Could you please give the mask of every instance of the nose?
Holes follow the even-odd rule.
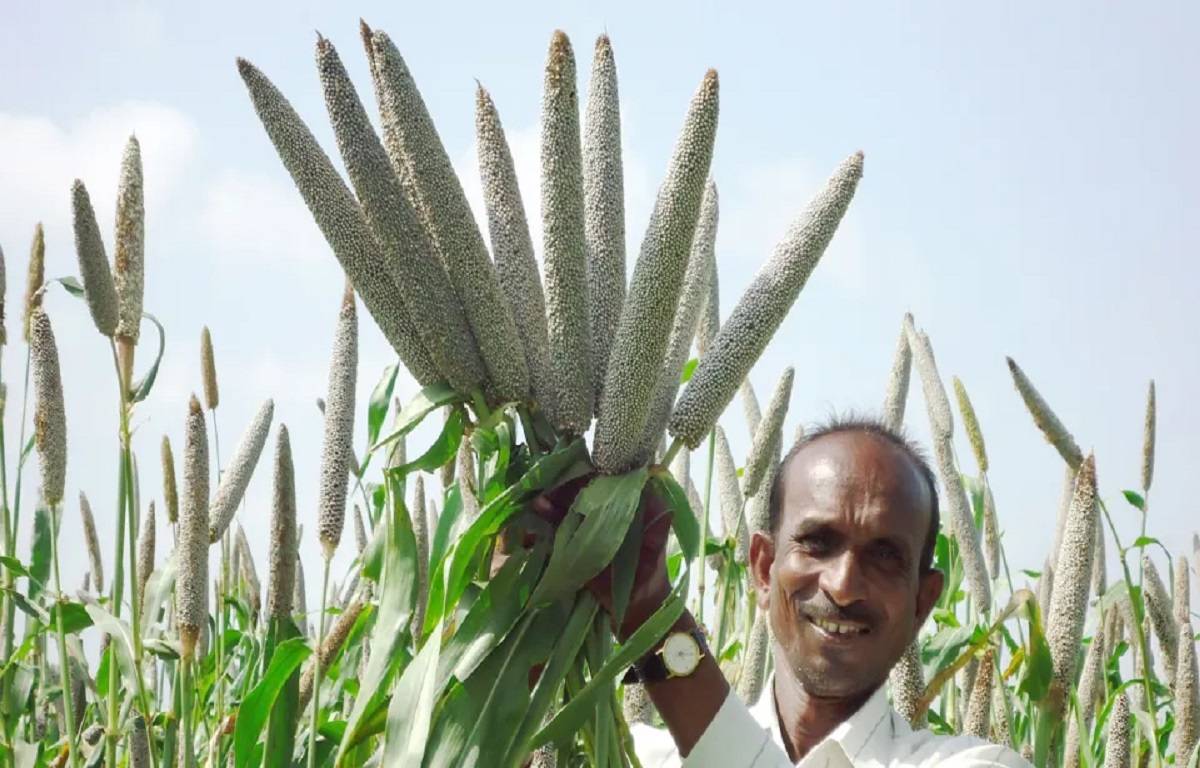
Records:
[[[851,550],[847,549],[834,558],[829,559],[820,579],[820,585],[827,598],[836,605],[844,607],[866,598],[866,585],[862,573],[862,568],[856,556]]]

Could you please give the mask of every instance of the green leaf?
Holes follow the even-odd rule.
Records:
[[[699,362],[698,358],[690,358],[685,364],[681,373],[680,383],[685,384],[690,380]]]
[[[423,454],[414,460],[398,467],[387,470],[388,475],[399,479],[415,470],[430,472],[435,471],[455,457],[464,433],[466,417],[462,409],[455,408],[445,423],[439,436]]]
[[[1145,513],[1145,501],[1141,494],[1132,490],[1124,490],[1122,493],[1130,505]]]
[[[16,577],[24,576],[27,577],[30,575],[25,566],[15,557],[0,556],[0,563]]]
[[[429,413],[439,407],[464,400],[457,392],[445,384],[438,383],[426,387],[404,406],[396,419],[394,430],[386,436],[374,443],[369,449],[372,453],[405,435],[418,425]]]
[[[938,631],[926,641],[921,649],[922,663],[934,669],[941,669],[951,663],[971,641],[975,630],[975,626],[961,626],[957,627],[947,627]]]
[[[530,669],[549,654],[565,618],[565,611],[551,608],[526,615],[518,626],[469,678],[451,688],[443,704],[430,739],[436,749],[427,762],[427,768],[471,768],[495,765],[495,756],[504,754],[514,733],[513,727],[528,710]]]
[[[159,320],[153,315],[147,312],[143,312],[143,317],[151,321],[157,330],[158,338],[158,347],[155,359],[145,375],[138,381],[132,385],[132,403],[141,402],[148,396],[155,382],[165,348],[165,331]]]
[[[25,461],[34,448],[36,435],[31,435],[22,449],[18,465],[19,468],[24,466]]]
[[[519,553],[511,556],[481,592],[440,654],[438,674],[439,692],[452,676],[461,681],[466,679],[492,650],[504,639],[519,620],[540,574],[546,558],[545,546],[540,546],[527,553]]]
[[[559,538],[568,534],[562,527],[556,536],[556,545],[545,573],[532,598],[533,606],[545,605],[575,592],[612,562],[639,508],[642,492],[649,475],[644,467],[625,474],[612,476],[601,475],[594,478],[578,495],[572,505],[572,512],[583,516],[583,522],[563,546],[559,547]]]
[[[290,678],[298,680],[298,668],[313,652],[305,638],[295,637],[279,643],[274,649],[269,666],[264,676],[246,697],[238,708],[234,736],[234,748],[235,764],[236,768],[249,768],[252,764],[254,748],[281,691]],[[286,760],[290,764],[290,752]]]
[[[109,645],[110,651],[114,650],[126,691],[137,691],[137,672],[133,663],[132,640],[128,625],[99,606],[94,604],[83,606],[96,627],[111,638]],[[64,611],[64,620],[67,615]]]
[[[51,608],[49,615],[50,626],[57,628],[58,614],[62,612],[63,622],[63,629],[66,634],[75,634],[93,625],[93,620],[82,603],[64,600],[54,604]]]
[[[340,744],[335,762],[341,762],[360,728],[365,724],[366,715],[378,706],[385,696],[396,668],[407,655],[405,649],[417,594],[417,560],[415,539],[403,499],[393,492],[391,496],[392,508],[387,520],[387,544],[384,554],[376,622],[371,635],[371,653],[360,681],[360,688],[346,726],[346,736]]]
[[[652,471],[649,487],[666,505],[672,516],[672,527],[686,559],[694,560],[697,555],[701,536],[699,522],[687,499],[686,493],[677,481],[666,471]]]
[[[1133,548],[1143,548],[1152,545],[1158,545],[1162,546],[1160,541],[1156,538],[1148,536],[1140,536],[1135,540],[1131,546]]]
[[[371,394],[368,406],[368,444],[373,444],[376,440],[389,407],[398,371],[398,364],[393,364],[386,367],[380,379]]]
[[[383,557],[387,542],[386,535],[386,526],[381,523],[374,527],[367,544],[360,558],[361,562],[361,573],[363,577],[377,583],[382,575]]]
[[[598,610],[598,604],[589,592],[581,591],[577,596],[574,608],[564,627],[551,655],[539,677],[528,707],[521,721],[506,757],[500,765],[507,766],[519,765],[532,749],[529,743],[541,724],[572,664],[577,657]]]
[[[395,687],[388,710],[382,765],[421,765],[424,755],[431,724],[433,706],[440,688],[438,675],[440,643],[438,639],[440,634],[440,624],[434,631],[430,639],[404,671]]]
[[[34,519],[34,525],[29,564],[29,577],[26,595],[30,601],[35,601],[43,591],[43,587],[46,583],[49,577],[51,562],[51,528],[48,510],[40,504],[35,508]]]
[[[438,604],[454,605],[471,577],[471,567],[481,543],[498,532],[504,524],[526,499],[535,493],[554,484],[579,461],[586,456],[586,447],[582,440],[576,440],[567,446],[544,456],[528,470],[522,478],[486,504],[452,549],[445,554],[451,564],[445,579],[445,589]],[[427,614],[425,629],[429,629],[442,613],[431,609]],[[438,589],[431,579],[430,605],[434,605],[434,593]],[[442,563],[434,571],[440,574],[446,572]],[[616,550],[615,545],[608,557],[609,561]]]
[[[588,684],[561,709],[550,722],[537,733],[530,743],[530,748],[534,749],[549,742],[560,742],[574,734],[592,713],[601,694],[609,690],[612,683],[624,670],[650,650],[678,619],[685,607],[681,594],[686,594],[687,582],[685,577],[660,608],[613,654],[599,671],[593,675]]]
[[[1039,613],[1034,606],[1030,603],[1029,618],[1029,626],[1030,634],[1023,664],[1023,669],[1018,691],[1034,702],[1041,701],[1048,693],[1053,673],[1053,664],[1050,649],[1044,636]]]
[[[263,751],[265,757],[264,768],[290,768],[295,747],[296,732],[301,713],[299,706],[299,675],[293,674],[288,676],[276,695],[267,720]],[[272,619],[268,622],[266,644],[263,655],[263,663],[268,667],[274,660],[275,650],[281,643],[303,639],[292,618]],[[257,766],[257,759],[252,754],[252,760]]]
[[[643,532],[642,513],[640,509],[635,512],[634,518],[614,558],[611,584],[613,617],[618,627],[622,623],[633,589],[637,566],[641,551]]]
[[[65,276],[47,281],[47,285],[56,282],[62,285],[69,295],[78,298],[85,298],[85,290],[81,281],[77,278],[73,276]]]

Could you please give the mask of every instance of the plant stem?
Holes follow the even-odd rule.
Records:
[[[186,653],[181,659],[180,668],[181,687],[182,693],[180,700],[181,705],[182,737],[180,747],[182,751],[181,768],[194,768],[195,764],[194,745],[194,727],[192,710],[194,702],[194,685],[192,665],[195,661]]]
[[[6,542],[7,551],[15,553],[20,517],[21,483],[24,460],[25,432],[30,374],[30,351],[27,345],[18,448],[17,472],[14,487],[11,528],[6,534],[10,537]],[[5,637],[6,647],[11,649],[15,618],[15,602],[9,599],[5,607]],[[4,463],[4,455],[0,453],[0,463]]]
[[[709,531],[708,524],[711,504],[715,450],[715,429],[709,433],[705,487],[705,492],[701,525],[701,542],[698,555],[699,561],[697,565],[699,572],[697,616],[697,623],[703,626],[704,604],[706,584],[706,554]]]
[[[80,766],[78,746],[69,672],[69,661],[63,617],[63,599],[59,564],[58,541],[58,504],[50,508],[52,559],[54,572],[56,619],[59,655],[60,678],[67,731],[66,739],[68,743],[71,765],[75,768]]]
[[[307,768],[316,768],[316,744],[319,715],[320,689],[322,679],[321,656],[322,645],[324,640],[326,616],[330,559],[327,555],[324,559],[321,600],[321,611],[318,622],[318,634],[314,659],[314,671],[312,701],[312,711],[307,759]]]
[[[684,447],[682,440],[675,438],[662,458],[661,463],[664,466],[669,466],[678,452]]]

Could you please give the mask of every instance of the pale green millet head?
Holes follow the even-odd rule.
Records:
[[[30,258],[27,270],[27,276],[23,315],[23,337],[28,344],[30,338],[30,315],[34,309],[42,306],[43,296],[45,244],[43,224],[37,222],[30,250]]]
[[[1190,622],[1191,618],[1190,611],[1190,570],[1187,555],[1180,554],[1176,559],[1174,566],[1174,589],[1172,594],[1173,604],[1173,616],[1177,624],[1182,626]]]
[[[911,372],[912,355],[907,336],[907,326],[912,324],[912,314],[906,314],[903,319],[901,331],[899,335],[890,371],[882,409],[882,421],[889,429],[898,430],[903,427]]]
[[[639,683],[630,683],[623,686],[622,712],[627,724],[632,725],[636,724],[653,725],[655,709],[644,686]]]
[[[784,370],[777,384],[759,427],[754,434],[750,450],[745,463],[742,481],[744,495],[748,498],[758,494],[772,459],[778,455],[778,445],[781,438],[783,423],[787,413],[794,382],[794,368],[790,366]]]
[[[1077,472],[1070,464],[1064,466],[1064,478],[1061,492],[1053,542],[1048,556],[1051,563],[1056,563],[1061,545],[1062,538],[1074,492]]]
[[[906,315],[904,326],[914,365],[918,372],[927,409],[931,430],[936,440],[950,440],[953,435],[953,417],[950,403],[938,370],[931,343],[927,335],[917,329],[910,315]]]
[[[716,70],[709,70],[693,97],[665,179],[661,185],[629,287],[610,354],[593,444],[593,458],[599,470],[613,474],[635,466],[654,392],[667,350],[668,337],[675,318],[710,165],[717,123],[719,87]],[[694,448],[698,441],[688,444]]]
[[[748,376],[743,381],[739,388],[739,393],[742,404],[744,417],[746,421],[748,433],[752,441],[758,429],[762,416],[760,405],[755,391]]]
[[[269,578],[267,598],[267,612],[270,617],[279,620],[289,619],[294,611],[293,601],[295,589],[297,554],[296,506],[294,472],[288,428],[282,423],[277,432],[274,457],[273,497],[270,536],[269,565]]]
[[[210,540],[215,543],[223,536],[234,516],[243,498],[266,441],[273,417],[274,401],[268,398],[262,405],[244,434],[228,466],[222,470],[220,481],[210,507],[209,520]]]
[[[429,563],[430,529],[428,523],[423,475],[417,472],[413,485],[412,502],[410,508],[410,519],[416,545],[417,563],[417,602],[413,614],[411,627],[414,637],[421,637],[424,623],[425,608],[429,590]]]
[[[447,382],[459,392],[468,395],[483,384],[485,372],[465,316],[445,270],[403,190],[381,142],[333,45],[325,38],[318,39],[316,57],[327,110],[346,169],[368,223],[382,251],[384,263],[408,310],[424,347]]]
[[[116,330],[118,318],[118,304],[113,280],[103,242],[89,195],[82,181],[76,179],[72,187],[73,217],[77,257],[88,307],[95,325],[102,335],[112,337]]]
[[[1105,695],[1104,667],[1106,660],[1106,656],[1102,633],[1098,630],[1093,636],[1085,655],[1083,668],[1076,688],[1078,713],[1086,725],[1090,723],[1097,706],[1103,706]],[[1063,768],[1077,768],[1080,764],[1080,733],[1075,712],[1067,717],[1067,730],[1064,748]]]
[[[758,700],[762,692],[765,680],[766,659],[771,649],[771,644],[766,611],[758,610],[755,614],[741,668],[737,684],[737,694],[747,706],[753,706]]]
[[[134,344],[138,342],[141,317],[143,312],[145,222],[142,161],[139,141],[132,135],[126,144],[120,171],[116,217],[116,243],[113,268],[113,277],[118,305],[118,321],[115,335]]]
[[[104,594],[104,577],[102,560],[94,516],[85,492],[80,491],[79,496],[80,515],[83,527],[84,538],[88,556],[92,585],[97,594]]]
[[[353,507],[355,542],[357,554],[361,556],[365,550],[369,542],[360,506],[356,503]]]
[[[342,611],[329,629],[320,646],[320,663],[323,674],[328,672],[330,666],[341,650],[351,630],[361,614],[366,604],[359,600],[355,600]],[[299,710],[303,711],[311,700],[315,681],[314,659],[307,663],[301,677],[299,685]]]
[[[1156,436],[1156,396],[1155,383],[1152,379],[1149,384],[1144,424],[1144,437],[1142,457],[1141,480],[1143,494],[1147,494],[1151,486],[1153,477]]]
[[[889,676],[889,685],[893,707],[904,720],[914,726],[924,719],[917,716],[917,706],[924,689],[924,681],[919,649],[915,641],[908,646],[904,653],[893,667]]]
[[[498,112],[488,92],[480,85],[476,93],[476,134],[482,189],[494,261],[500,286],[511,309],[522,345],[534,401],[549,414],[554,414],[554,381],[551,368],[544,293],[513,160]]]
[[[1092,593],[1098,597],[1103,596],[1107,589],[1107,577],[1106,550],[1103,518],[1097,514],[1096,533],[1094,543],[1093,569],[1092,573],[1091,588]]]
[[[374,320],[407,369],[422,386],[442,381],[442,376],[421,341],[408,309],[391,277],[378,244],[368,225],[364,213],[323,150],[290,104],[267,78],[248,61],[239,58],[238,66],[260,120],[328,244]]]
[[[476,489],[476,467],[474,459],[474,454],[469,436],[464,435],[456,455],[456,475],[459,488],[461,503],[460,519],[466,522],[473,522],[479,515],[481,508]]]
[[[135,714],[132,719],[131,727],[129,732],[127,744],[128,762],[129,768],[151,768],[151,760],[147,728],[144,718],[139,714]]]
[[[49,317],[41,307],[36,307],[30,315],[30,360],[35,400],[33,417],[35,445],[37,451],[42,499],[51,510],[61,503],[64,495],[67,454],[65,411],[57,346]]]
[[[139,535],[137,557],[137,590],[135,598],[140,604],[144,605],[145,586],[150,576],[154,571],[156,551],[156,521],[155,504],[152,500],[148,506],[147,511],[139,525]]]
[[[166,507],[168,522],[173,524],[177,522],[179,505],[173,453],[168,435],[163,435],[161,443],[160,453],[162,468],[164,503]]]
[[[862,175],[863,157],[860,151],[845,160],[821,192],[793,224],[771,258],[756,275],[698,365],[673,412],[669,428],[670,434],[693,448],[703,440],[787,314],[832,238]]]
[[[592,360],[595,403],[599,404],[611,349],[619,322],[626,290],[626,252],[623,173],[619,97],[616,65],[608,35],[602,35],[596,40],[586,107],[583,140],[583,184]]]
[[[697,331],[696,348],[699,357],[703,358],[712,346],[719,333],[721,324],[720,313],[719,278],[716,256],[714,252],[709,274],[710,280]]]
[[[735,461],[724,431],[719,425],[715,430],[715,456],[716,474],[724,534],[735,541],[735,560],[743,565],[748,560],[749,540],[748,528],[743,513],[743,499]]]
[[[1146,603],[1146,613],[1162,653],[1164,668],[1168,683],[1173,686],[1179,653],[1178,641],[1178,627],[1173,616],[1173,607],[1171,598],[1166,586],[1154,562],[1148,554],[1143,554],[1142,561],[1143,578],[1142,587]]]
[[[200,349],[201,355],[201,373],[205,402],[205,407],[209,410],[215,410],[219,405],[219,390],[215,364],[214,350],[211,337],[211,332],[205,325],[202,329]]]
[[[951,441],[949,437],[933,439],[934,454],[944,490],[943,501],[945,512],[946,526],[957,541],[969,591],[977,608],[985,612],[991,611],[991,583],[983,555],[979,532],[974,523],[974,519],[960,473],[955,465]]]
[[[989,647],[981,661],[970,691],[962,732],[963,734],[985,740],[989,738],[993,683],[995,675],[994,649]]]
[[[718,195],[716,185],[710,180],[707,184],[689,258],[680,299],[668,341],[666,354],[645,426],[642,444],[634,464],[641,464],[649,459],[654,444],[662,439],[680,384],[682,372],[688,358],[706,295],[718,220]]]
[[[1131,756],[1130,707],[1129,698],[1122,692],[1117,694],[1110,713],[1107,729],[1105,751],[1104,768],[1131,768]]]
[[[186,423],[183,464],[183,484],[177,543],[178,568],[175,593],[176,616],[184,657],[193,658],[201,633],[207,622],[208,584],[208,548],[210,543],[208,526],[209,460],[206,424],[199,400],[193,394],[190,399]]]
[[[1175,676],[1174,695],[1174,728],[1171,735],[1168,753],[1176,756],[1177,765],[1191,756],[1200,739],[1200,674],[1197,667],[1197,656],[1193,629],[1188,622],[1180,627],[1176,638],[1179,653]]]
[[[400,53],[384,32],[372,32],[363,25],[363,34],[374,79],[387,153],[446,271],[465,312],[490,380],[489,398],[496,401],[525,401],[529,390],[529,376],[515,322],[499,286],[495,270],[460,183],[418,89]]]
[[[1034,419],[1035,423],[1049,442],[1055,447],[1070,467],[1077,468],[1083,459],[1082,453],[1073,437],[1043,398],[1017,363],[1010,357],[1006,359],[1017,389]]]
[[[1053,663],[1050,706],[1064,709],[1067,695],[1074,678],[1076,659],[1081,641],[1087,609],[1094,550],[1095,517],[1097,513],[1095,460],[1090,454],[1080,466],[1062,543],[1062,550],[1054,569],[1053,584],[1045,625]]]
[[[387,453],[386,469],[392,469],[402,466],[407,463],[407,435],[402,435],[391,443]],[[392,432],[397,431],[401,423],[402,405],[399,397],[393,397],[393,413]]]
[[[750,532],[767,532],[769,528],[770,502],[770,494],[781,464],[782,435],[777,433],[775,441],[769,452],[769,460],[758,490],[746,503],[746,517]]]
[[[987,473],[989,466],[985,444],[975,411],[965,387],[956,375],[952,379],[960,414],[963,420],[963,427],[966,432],[980,472]]]
[[[541,209],[543,225],[543,258],[546,308],[551,365],[555,384],[556,426],[568,435],[581,435],[589,428],[595,410],[593,389],[587,252],[584,234],[584,208],[578,98],[574,54],[567,36],[560,30],[553,35],[545,68],[541,123]]]
[[[318,532],[325,558],[330,559],[340,540],[344,524],[347,485],[353,448],[353,436],[356,376],[358,360],[358,333],[353,291],[347,285],[338,319],[329,374],[326,401],[324,435],[320,475]]]
[[[985,486],[983,492],[983,531],[984,553],[989,575],[993,580],[999,577],[1002,565],[1000,533],[994,499],[989,486]]]

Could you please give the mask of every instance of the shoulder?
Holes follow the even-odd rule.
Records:
[[[908,763],[925,768],[985,768],[991,766],[1002,768],[1033,768],[1030,764],[1015,751],[1007,747],[987,742],[971,736],[959,735],[949,736],[933,734],[930,730],[912,730],[898,741],[898,751],[903,753]]]

